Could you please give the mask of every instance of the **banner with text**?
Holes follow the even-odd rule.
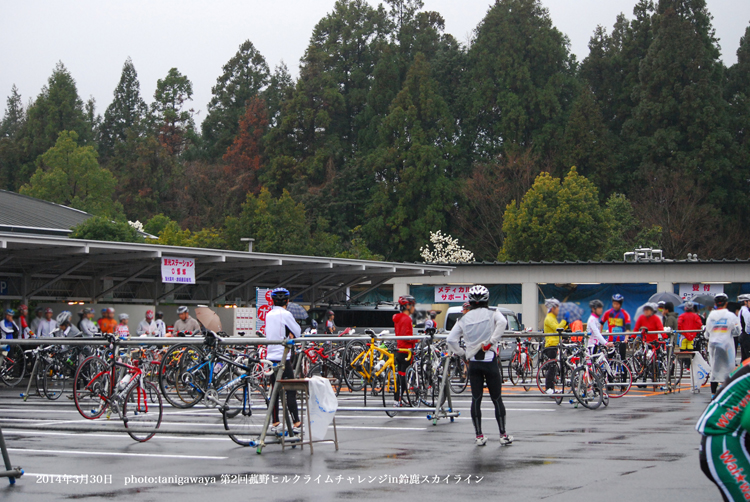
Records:
[[[679,296],[685,301],[689,300],[698,296],[706,295],[712,297],[724,292],[724,284],[708,284],[694,283],[692,284],[679,284]]]
[[[471,286],[437,286],[434,288],[435,294],[435,303],[445,303],[454,302],[463,303],[469,301],[468,294]]]
[[[162,283],[195,284],[195,259],[185,258],[162,257],[161,269],[162,275]]]
[[[266,314],[272,309],[273,305],[271,297],[271,289],[260,288],[256,288],[256,330],[264,334],[265,334],[265,324]]]

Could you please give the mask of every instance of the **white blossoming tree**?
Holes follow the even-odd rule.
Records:
[[[426,263],[467,263],[474,262],[474,254],[458,244],[458,240],[438,230],[437,232],[430,232],[430,240],[432,248],[428,245],[420,248],[420,252],[421,256]]]
[[[128,224],[135,229],[140,232],[143,232],[143,224],[138,220],[134,221],[128,221]]]

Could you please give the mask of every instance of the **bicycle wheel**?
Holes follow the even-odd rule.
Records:
[[[132,439],[141,442],[147,441],[153,437],[160,426],[163,414],[163,405],[161,393],[153,383],[143,380],[143,387],[136,385],[128,392],[123,407],[123,421],[128,433]]]
[[[308,377],[319,376],[328,379],[336,396],[338,396],[340,392],[342,384],[341,373],[339,369],[334,365],[320,364],[316,364],[311,366],[308,372]]]
[[[531,385],[525,385],[531,382],[531,370],[528,361],[525,359],[529,356],[524,353],[515,352],[508,364],[508,368],[509,378],[512,384],[522,386],[527,392],[531,387]]]
[[[45,368],[42,388],[45,397],[50,400],[57,400],[64,392],[67,378],[68,378],[63,368],[59,368],[57,364],[53,364],[51,363]]]
[[[422,394],[423,390],[420,384],[420,379],[418,371],[411,365],[406,372],[406,387],[404,394],[410,407],[418,407],[422,399]]]
[[[565,379],[559,363],[556,359],[551,359],[544,363],[539,369],[537,375],[537,385],[541,393],[546,395],[546,388],[542,390],[546,385],[547,374],[555,368],[555,377],[553,381],[555,392],[563,395],[565,391]],[[555,400],[558,405],[560,405],[562,401],[562,397],[556,397]]]
[[[468,385],[468,368],[464,360],[457,356],[450,357],[449,378],[451,392],[455,394],[459,394],[465,391]]]
[[[77,409],[84,418],[93,420],[100,417],[108,407],[107,402],[112,393],[112,370],[104,360],[96,356],[91,356],[83,361],[78,368],[74,379],[73,390],[74,401]]]
[[[177,345],[171,348],[162,359],[161,368],[159,374],[159,388],[163,396],[172,406],[183,409],[193,407],[202,399],[203,395],[196,391],[196,385],[200,385],[204,379],[205,375],[194,369],[206,359],[201,348],[193,346]]]
[[[593,410],[597,408],[602,404],[603,396],[602,384],[599,375],[592,369],[587,366],[579,366],[573,372],[571,376],[571,390],[578,401],[585,407]]]
[[[632,386],[632,374],[628,365],[617,359],[608,362],[612,371],[612,375],[607,374],[607,383],[605,386],[605,390],[609,397],[614,398],[619,398],[625,396],[629,391]],[[608,385],[611,384],[620,384],[618,385]]]
[[[221,409],[225,430],[230,431],[229,439],[242,446],[255,446],[260,437],[268,409],[269,401],[263,388],[249,381],[249,379],[245,379],[230,390],[224,405]]]
[[[25,374],[26,368],[26,361],[23,349],[19,345],[14,345],[9,348],[8,353],[4,357],[0,356],[0,380],[7,386],[12,387],[21,382]]]
[[[365,385],[365,381],[359,371],[365,364],[370,364],[365,355],[357,360],[360,355],[366,351],[364,342],[358,341],[353,341],[348,343],[344,355],[344,377],[347,385],[350,391],[355,392],[361,391]]]

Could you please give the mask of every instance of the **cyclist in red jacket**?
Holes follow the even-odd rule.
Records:
[[[412,339],[406,340],[397,340],[397,348],[400,350],[394,355],[397,370],[396,389],[394,407],[401,407],[403,393],[406,388],[406,371],[413,359],[410,351],[414,349],[416,340]],[[413,323],[411,315],[415,312],[416,300],[411,295],[405,295],[397,299],[402,312],[393,316],[396,337],[409,336],[413,336]]]
[[[678,331],[684,331],[696,329],[696,331],[681,334],[680,343],[680,348],[683,350],[694,350],[694,340],[698,332],[702,329],[703,325],[702,319],[694,311],[694,304],[691,302],[686,302],[684,307],[685,312],[678,317]]]

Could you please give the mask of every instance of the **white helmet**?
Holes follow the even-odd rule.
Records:
[[[63,311],[59,313],[56,319],[58,325],[62,325],[70,321],[72,317],[72,315],[70,311]]]
[[[485,302],[489,302],[489,290],[485,286],[479,285],[475,285],[470,288],[469,293],[469,301],[478,303]]]
[[[552,310],[553,308],[558,307],[561,305],[560,301],[554,298],[550,298],[546,299],[544,304],[548,311]]]
[[[120,314],[119,315],[119,319],[120,321],[129,319],[129,315],[126,313],[122,313]]]
[[[737,300],[740,302],[746,301],[750,301],[750,294],[740,294],[742,295],[738,295]]]
[[[650,302],[643,305],[643,309],[649,308],[648,309],[652,310],[654,313],[658,311],[658,304],[653,302]]]

